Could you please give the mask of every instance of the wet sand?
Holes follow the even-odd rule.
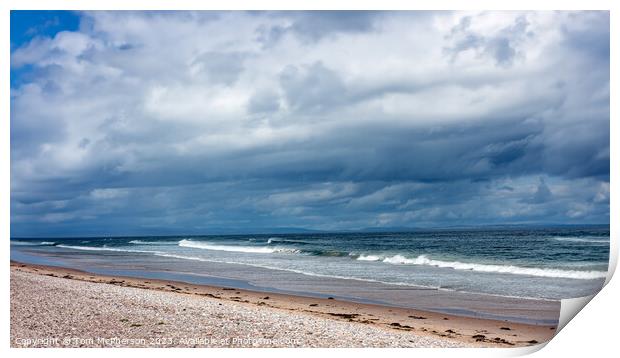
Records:
[[[97,344],[97,342],[83,341],[71,346],[290,346],[316,347],[354,347],[375,346],[379,347],[468,346],[503,347],[526,346],[550,340],[555,332],[555,326],[535,325],[469,317],[372,304],[351,302],[336,298],[321,298],[193,284],[175,281],[101,275],[65,268],[11,262],[11,346],[20,347],[16,339],[22,337],[69,337],[78,332],[84,337],[105,333],[110,337],[132,337],[146,340],[173,335],[176,340],[159,344]],[[110,318],[105,308],[91,302],[81,302],[87,298],[78,292],[103,289],[112,288],[119,291],[108,292],[107,304],[117,305],[120,313],[133,310],[130,306],[137,305],[149,311],[145,315],[132,318]],[[195,322],[180,319],[185,305],[191,310],[205,305],[224,311],[217,316]],[[205,326],[202,337],[210,337],[215,341],[183,341],[178,337],[196,337],[195,328]],[[74,322],[69,319],[77,306],[81,307],[76,311],[90,311],[89,316],[83,317],[86,322]],[[252,339],[237,345],[226,343],[225,337],[244,337]],[[52,330],[39,323],[56,316],[56,324]],[[239,310],[249,313],[250,318],[230,321],[230,317],[239,316]],[[133,320],[150,320],[153,329],[147,330],[140,328],[150,325],[142,322],[129,322]],[[64,288],[64,299],[53,299],[59,288]],[[182,300],[171,305],[165,303],[170,300]],[[130,293],[133,299],[128,302],[125,295]],[[98,303],[96,295],[87,299]],[[52,310],[46,310],[45,306],[59,306]],[[155,300],[159,305],[148,304],[148,300]],[[284,341],[272,341],[278,338],[289,337]],[[27,279],[38,283],[25,285]],[[103,333],[97,327],[109,327]],[[33,311],[32,305],[43,307]],[[166,326],[166,320],[176,323]],[[71,287],[75,283],[85,287]],[[262,341],[256,341],[255,337],[263,337]],[[271,342],[263,338],[272,336]],[[332,330],[340,335],[329,334]],[[290,324],[301,320],[301,324]]]

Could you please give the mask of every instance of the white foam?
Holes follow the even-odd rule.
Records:
[[[178,245],[182,247],[186,247],[199,249],[221,251],[233,252],[254,253],[267,253],[282,252],[286,252],[286,250],[282,249],[267,247],[236,246],[232,245],[219,245],[206,242],[202,242],[187,240],[184,239],[179,241]]]
[[[175,245],[179,242],[175,241],[147,241],[137,240],[133,240],[128,242],[131,244],[142,245]]]
[[[302,253],[302,250],[297,249],[285,248],[275,248],[275,251],[273,252],[280,253],[298,254]]]
[[[27,246],[49,246],[57,244],[54,242],[45,241],[41,242],[32,242],[26,241],[12,240],[10,241],[12,245]]]
[[[99,247],[81,246],[61,245],[57,245],[57,247],[65,248],[70,249],[88,251],[108,251],[119,252],[142,253],[159,253],[156,251],[137,250],[129,249],[116,248],[106,247]]]
[[[199,261],[208,262],[212,262],[212,260],[209,260],[198,257],[181,255],[162,253],[156,253],[154,254],[155,256],[166,257],[175,258],[188,260]]]
[[[600,243],[609,244],[611,240],[597,237],[590,238],[586,237],[554,237],[556,238],[552,238],[557,241],[572,242],[594,243]]]
[[[361,255],[355,260],[364,261],[379,261],[383,258],[381,256],[375,255]]]
[[[20,241],[16,240],[12,240],[10,241],[12,245],[25,246],[36,246],[40,245],[38,243],[30,242]]]
[[[567,270],[544,268],[538,268],[522,267],[510,265],[494,265],[488,264],[466,263],[456,261],[450,262],[430,259],[423,254],[413,259],[405,257],[401,255],[395,255],[383,259],[383,262],[391,264],[424,265],[446,268],[450,268],[458,270],[466,270],[480,272],[499,273],[557,278],[584,279],[585,280],[590,279],[605,278],[608,273],[604,271],[589,271]]]
[[[291,239],[282,238],[274,237],[270,237],[267,242],[267,244],[278,243],[278,242],[283,243],[294,243],[305,244],[309,243],[307,241]]]

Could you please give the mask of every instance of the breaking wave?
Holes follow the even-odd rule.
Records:
[[[132,240],[128,242],[131,244],[142,245],[174,245],[178,244],[178,241],[148,241],[136,240]]]
[[[357,281],[381,283],[391,285],[417,287],[431,289],[441,289],[440,287],[430,286],[418,284],[402,282],[394,282],[377,280],[375,279],[336,275],[330,274],[324,274],[291,268],[259,264],[255,263],[239,262],[213,259],[200,257],[163,253],[155,253],[156,256],[174,258],[194,261],[211,262],[220,263],[241,265],[281,271],[291,272],[309,276],[329,278],[353,280]]]
[[[499,265],[472,263],[466,263],[455,261],[452,262],[430,259],[423,254],[413,259],[400,255],[393,256],[384,258],[381,261],[385,263],[407,265],[425,265],[443,268],[450,268],[458,270],[466,270],[480,272],[513,274],[557,278],[584,279],[590,279],[605,278],[608,272],[602,271],[588,271],[568,270],[545,268],[538,268],[522,267],[510,265]]]
[[[288,239],[276,237],[271,237],[267,240],[267,244],[279,243],[286,244],[300,244],[302,245],[311,244],[310,242],[301,240]]]
[[[607,271],[597,270],[578,270],[551,268],[521,267],[522,266],[439,260],[430,258],[424,254],[416,257],[409,257],[402,254],[379,254],[367,253],[361,254],[342,251],[318,250],[303,250],[296,248],[290,248],[274,246],[251,246],[231,245],[183,239],[175,243],[180,247],[202,250],[207,250],[256,254],[270,254],[275,253],[298,254],[317,256],[348,257],[357,261],[374,262],[395,265],[411,265],[430,266],[457,270],[490,273],[520,275],[553,278],[588,280],[606,278]],[[61,248],[90,251],[104,251],[153,254],[158,256],[177,257],[174,253],[165,252],[154,250],[139,250],[117,247],[75,246],[44,242],[48,245],[55,245]],[[162,245],[167,243],[132,240],[131,244],[146,245]],[[204,260],[203,258],[192,256],[184,256],[179,258],[198,260]]]
[[[299,253],[302,251],[295,249],[291,249],[272,247],[260,247],[246,246],[224,245],[212,244],[212,243],[187,240],[183,239],[178,242],[179,246],[199,249],[219,251],[237,252],[250,253]]]
[[[138,250],[118,248],[104,247],[81,246],[64,245],[60,244],[61,245],[56,245],[57,247],[77,250],[88,251],[109,251],[118,252],[141,253],[149,253],[151,254],[159,252],[155,251]]]
[[[557,241],[569,242],[590,243],[600,243],[609,244],[610,242],[609,238],[593,237],[584,237],[580,238],[576,237],[554,237],[553,239]]]
[[[361,255],[357,257],[357,260],[362,261],[379,261],[382,259],[381,256],[375,255]]]
[[[55,246],[58,244],[55,242],[47,241],[39,242],[31,241],[27,241],[11,240],[11,244],[13,245],[24,246]]]

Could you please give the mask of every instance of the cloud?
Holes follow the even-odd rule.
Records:
[[[234,83],[244,68],[243,63],[247,55],[237,52],[231,52],[227,53],[219,52],[206,52],[197,57],[190,66],[190,72],[195,76],[205,76],[205,80],[213,84],[219,84],[230,85]]]
[[[101,199],[104,200],[109,199],[113,199],[127,196],[127,191],[128,190],[107,188],[108,189],[94,189],[90,194],[91,197],[97,200]]]
[[[311,43],[319,41],[326,37],[333,36],[351,34],[365,33],[374,30],[376,20],[382,14],[379,12],[367,11],[287,11],[270,13],[274,23],[263,24],[256,29],[257,36],[257,40],[266,47],[270,47],[276,45],[285,35],[291,34],[304,43]]]
[[[203,232],[211,228],[298,226],[310,228],[343,229],[373,226],[431,226],[511,222],[607,222],[609,216],[609,124],[609,12],[101,12],[81,12],[79,29],[38,36],[11,51],[11,72],[19,77],[11,89],[11,179],[12,227],[15,233],[93,232],[114,226],[120,233],[159,230]]]
[[[250,114],[259,113],[268,113],[277,111],[280,107],[280,98],[278,94],[274,91],[267,89],[263,89],[253,94],[249,101],[248,106],[248,111]]]
[[[286,100],[290,109],[295,112],[300,112],[304,114],[320,113],[330,109],[343,101],[346,97],[346,89],[343,82],[335,72],[328,69],[320,62],[316,62],[311,65],[306,65],[301,68],[294,66],[287,66],[282,72],[280,76],[280,84],[285,93]]]
[[[541,177],[538,185],[535,191],[531,197],[527,198],[527,197],[522,200],[523,203],[534,204],[539,204],[547,202],[552,200],[553,196],[552,192],[546,184],[544,178]]]
[[[449,37],[453,43],[451,46],[445,48],[446,52],[450,54],[453,61],[463,52],[472,51],[476,57],[488,56],[494,59],[497,66],[510,67],[516,58],[523,55],[520,48],[526,37],[534,36],[534,32],[528,31],[528,23],[525,16],[517,16],[511,25],[497,29],[478,31],[472,29],[472,18],[468,16],[462,18],[458,24],[452,28]],[[490,14],[488,16],[494,16]]]

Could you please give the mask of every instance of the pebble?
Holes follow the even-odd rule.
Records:
[[[10,333],[11,347],[256,347],[463,347],[464,343],[416,334],[412,332],[401,332],[354,322],[344,322],[303,313],[195,296],[52,277],[19,271],[11,270],[11,318]]]

